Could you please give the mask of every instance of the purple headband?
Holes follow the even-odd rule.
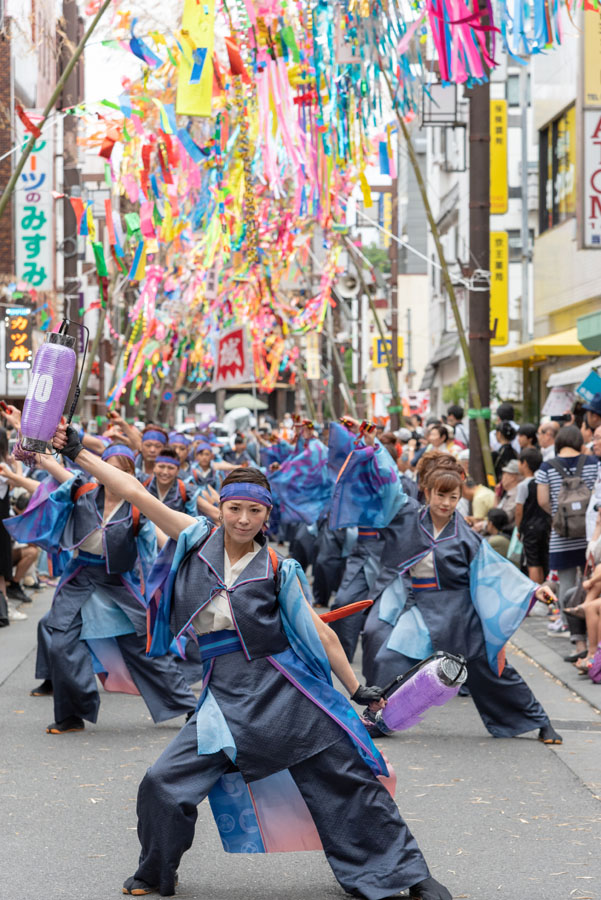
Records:
[[[209,450],[209,451],[213,452],[213,448],[212,445],[206,442],[202,442],[197,444],[195,452],[198,453],[205,450]]]
[[[145,432],[142,437],[143,442],[152,440],[154,441],[158,441],[162,444],[167,444],[167,438],[164,433],[152,429]]]
[[[272,498],[270,492],[263,486],[247,482],[240,483],[231,483],[221,488],[220,497],[220,502],[231,500],[242,500],[253,501],[265,506],[271,508],[273,504]]]
[[[135,462],[135,454],[131,448],[122,444],[111,444],[103,452],[101,458],[105,461],[112,457],[117,455],[124,456]]]
[[[167,464],[179,468],[180,466],[180,462],[174,458],[167,456],[162,456],[158,455],[155,461],[155,465],[159,463]]]

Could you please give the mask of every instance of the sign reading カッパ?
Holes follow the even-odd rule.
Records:
[[[10,369],[30,369],[33,351],[32,344],[32,322],[31,309],[24,307],[8,307],[5,313],[5,368]]]

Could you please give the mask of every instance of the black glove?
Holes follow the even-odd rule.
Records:
[[[69,425],[66,430],[67,443],[61,451],[62,455],[65,456],[73,462],[79,454],[84,448],[80,440],[77,430]]]
[[[383,692],[383,688],[376,686],[366,686],[360,685],[351,697],[351,700],[360,705],[368,705],[373,702],[377,702],[381,700]]]

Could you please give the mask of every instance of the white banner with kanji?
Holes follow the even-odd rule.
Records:
[[[213,390],[235,386],[254,381],[254,371],[251,341],[246,326],[237,326],[220,333],[215,342],[216,348],[216,357],[213,378]]]

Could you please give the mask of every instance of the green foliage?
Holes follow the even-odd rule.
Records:
[[[466,372],[455,382],[449,385],[443,386],[443,400],[445,404],[450,405],[457,404],[467,409],[469,406],[469,400],[468,377]],[[495,374],[491,372],[490,387],[490,401],[497,400],[501,400],[498,390],[498,382]]]
[[[376,270],[383,274],[389,274],[391,270],[391,262],[387,249],[381,247],[376,244],[369,244],[371,245],[366,245],[361,248],[362,252]]]

